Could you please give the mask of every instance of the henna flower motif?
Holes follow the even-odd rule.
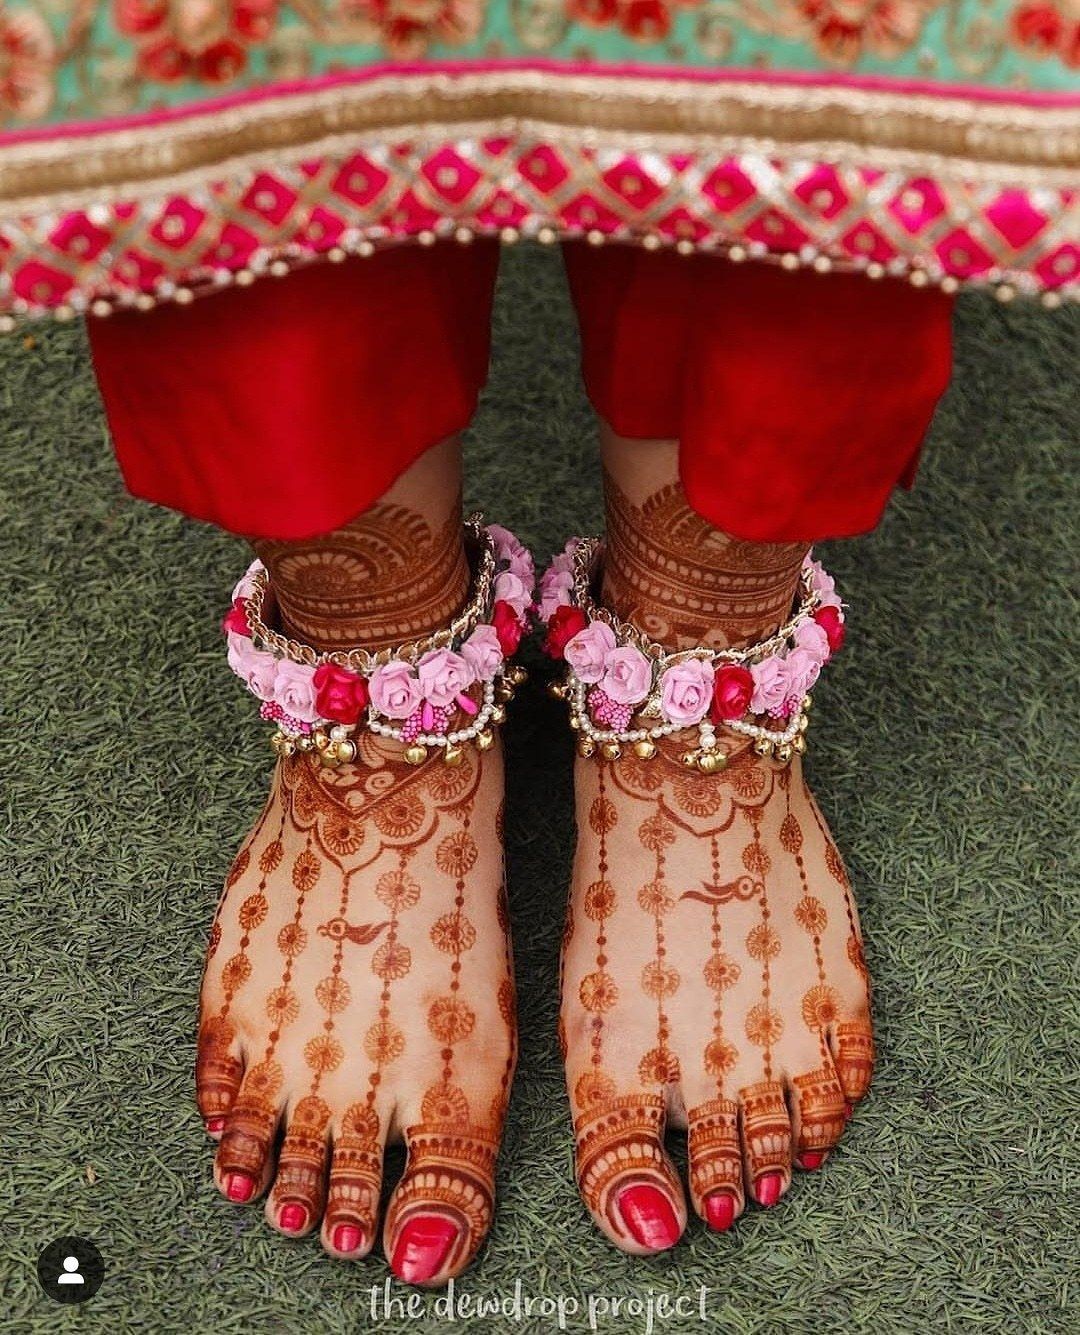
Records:
[[[428,1009],[427,1022],[429,1030],[438,1041],[448,1046],[455,1044],[467,1038],[474,1028],[476,1016],[472,1009],[457,997],[443,996],[435,1000]]]
[[[670,823],[664,816],[658,814],[649,817],[639,826],[638,835],[641,844],[648,850],[655,853],[661,852],[672,845],[676,837],[675,832]]]
[[[645,965],[642,970],[640,980],[641,987],[646,994],[656,999],[666,998],[676,994],[681,984],[680,975],[676,969],[659,961],[655,960]]]
[[[304,1058],[309,1067],[315,1072],[326,1074],[336,1070],[344,1058],[344,1050],[340,1042],[331,1036],[323,1034],[309,1041],[304,1048]]]
[[[783,1031],[783,1019],[780,1013],[772,1008],[765,1002],[756,1005],[748,1012],[745,1022],[745,1031],[748,1039],[758,1047],[767,1047],[774,1045],[779,1039]]]
[[[375,807],[372,814],[372,818],[379,832],[388,838],[399,839],[413,838],[423,826],[425,813],[423,803],[415,793],[404,788],[394,793],[386,800]]]
[[[225,965],[222,974],[222,985],[227,992],[234,992],[244,985],[252,973],[252,965],[246,954],[238,953],[230,958]]]
[[[331,663],[323,663],[316,667],[313,680],[316,693],[316,706],[322,718],[345,725],[353,725],[357,723],[367,706],[369,697],[367,683],[361,675]]]
[[[800,925],[809,933],[820,936],[827,924],[827,913],[820,899],[809,895],[803,897],[796,906],[795,913],[796,918]]]
[[[300,955],[306,948],[308,939],[306,931],[297,923],[291,922],[283,926],[278,933],[277,940],[278,949],[285,956],[291,959]]]
[[[273,1099],[281,1088],[284,1079],[282,1067],[276,1061],[264,1061],[252,1066],[245,1075],[244,1084],[246,1093],[261,1102],[267,1102]]]
[[[436,850],[436,862],[440,870],[446,875],[458,879],[464,878],[475,865],[478,858],[478,849],[475,841],[467,831],[462,830],[447,836],[441,841]]]
[[[637,901],[640,908],[645,912],[653,916],[667,913],[674,905],[674,899],[663,882],[658,880],[654,880],[644,884],[638,892]]]
[[[599,970],[586,975],[582,980],[579,987],[579,999],[584,1009],[592,1013],[605,1013],[614,1007],[618,1000],[619,990],[612,976],[603,970]]]
[[[600,921],[609,916],[614,909],[616,897],[613,885],[608,880],[599,880],[589,885],[584,898],[584,911],[587,917],[594,921]]]
[[[587,1109],[612,1100],[616,1095],[616,1085],[612,1078],[603,1071],[589,1071],[579,1077],[575,1085],[575,1099],[580,1108]]]
[[[351,999],[351,989],[345,979],[339,975],[331,974],[321,980],[316,986],[315,993],[318,1004],[329,1014],[336,1014],[345,1009]]]
[[[399,912],[411,908],[419,901],[421,892],[419,884],[402,870],[393,870],[383,873],[378,879],[375,886],[376,897],[393,912]]]
[[[714,1077],[718,1078],[733,1069],[738,1059],[738,1050],[730,1043],[721,1039],[714,1039],[705,1047],[704,1062],[707,1073]]]
[[[267,997],[265,1005],[266,1013],[272,1024],[279,1028],[284,1027],[296,1019],[299,1013],[299,1003],[294,993],[287,986],[282,986],[273,990]]]
[[[639,1062],[638,1069],[639,1080],[644,1085],[664,1085],[678,1082],[680,1078],[680,1065],[676,1055],[659,1046],[648,1051]]]
[[[746,938],[746,948],[751,957],[763,962],[774,959],[780,953],[781,947],[780,938],[774,929],[762,923],[751,929]]]
[[[835,1022],[839,1015],[839,1007],[838,996],[834,988],[822,984],[812,988],[805,993],[802,1002],[802,1017],[808,1028],[812,1030],[824,1029]]]
[[[278,0],[112,0],[117,29],[137,43],[139,72],[146,78],[172,83],[186,78],[220,85],[237,77],[246,66],[248,46],[267,40],[277,18]]]
[[[376,951],[372,959],[371,967],[373,972],[385,981],[396,980],[406,976],[410,972],[412,961],[411,952],[407,946],[397,940],[384,942]]]
[[[369,1059],[378,1066],[385,1065],[400,1056],[405,1051],[405,1038],[401,1031],[389,1021],[383,1020],[371,1026],[365,1034],[363,1042],[364,1050]]]
[[[737,962],[727,955],[720,953],[714,953],[704,965],[703,973],[706,984],[711,990],[719,992],[731,988],[738,980],[741,974],[741,969]]]
[[[250,932],[259,926],[265,918],[268,908],[267,899],[260,893],[255,893],[244,900],[239,910],[238,919],[240,925],[245,932]]]
[[[421,1111],[422,1121],[426,1124],[439,1123],[444,1124],[467,1125],[469,1118],[469,1103],[464,1093],[458,1086],[448,1083],[442,1083],[427,1090],[422,1100]]]
[[[475,943],[477,936],[476,929],[466,916],[455,913],[447,913],[436,920],[429,933],[432,942],[439,951],[449,954],[458,954],[470,949]]]
[[[7,113],[26,120],[39,118],[49,110],[54,98],[53,68],[56,55],[55,41],[48,25],[40,14],[31,9],[2,9],[0,13],[0,119],[7,119]]]

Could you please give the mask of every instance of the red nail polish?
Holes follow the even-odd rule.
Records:
[[[399,1234],[391,1260],[391,1270],[406,1283],[424,1283],[431,1280],[442,1268],[458,1233],[456,1225],[447,1218],[434,1215],[418,1215],[409,1219]]]
[[[354,1225],[342,1223],[335,1228],[331,1236],[331,1243],[335,1250],[342,1253],[350,1253],[356,1251],[362,1246],[364,1235],[360,1228]]]
[[[801,1168],[808,1171],[812,1171],[818,1169],[825,1160],[825,1152],[805,1151],[798,1156],[797,1161]]]
[[[663,1250],[673,1245],[678,1239],[681,1232],[677,1218],[666,1193],[651,1185],[641,1184],[625,1188],[618,1196],[618,1208],[628,1229],[639,1245],[653,1251]]]
[[[218,1135],[224,1128],[226,1118],[222,1115],[207,1118],[204,1123],[207,1133],[213,1135]]]
[[[278,1223],[285,1232],[297,1233],[303,1230],[307,1221],[307,1211],[305,1207],[297,1203],[288,1203],[281,1208],[278,1214]]]
[[[707,1196],[704,1203],[706,1219],[710,1228],[717,1231],[725,1231],[730,1228],[733,1222],[735,1213],[735,1198],[729,1191],[716,1191]]]
[[[249,1176],[242,1173],[231,1173],[226,1180],[226,1190],[228,1198],[232,1201],[239,1203],[247,1202],[253,1195],[255,1188],[255,1181]]]
[[[771,1207],[779,1200],[783,1179],[779,1172],[771,1172],[764,1175],[757,1180],[755,1186],[756,1199],[762,1206]]]

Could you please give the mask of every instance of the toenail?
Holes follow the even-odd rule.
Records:
[[[435,1215],[417,1215],[408,1221],[399,1234],[391,1260],[391,1269],[402,1280],[409,1283],[423,1283],[432,1279],[444,1264],[459,1230],[451,1220]]]
[[[360,1228],[355,1225],[342,1223],[333,1230],[331,1237],[331,1244],[336,1251],[343,1253],[350,1253],[359,1249],[363,1242],[364,1235]]]
[[[247,1202],[253,1194],[255,1187],[254,1179],[244,1173],[231,1173],[226,1180],[226,1192],[229,1199],[234,1202],[241,1203]]]
[[[618,1208],[627,1227],[639,1245],[653,1251],[663,1250],[677,1242],[681,1229],[667,1194],[652,1185],[641,1184],[626,1188],[618,1195]]]
[[[217,1135],[223,1130],[225,1123],[225,1116],[214,1116],[206,1119],[204,1123],[207,1133],[211,1135]]]
[[[801,1168],[808,1171],[816,1170],[824,1162],[825,1156],[824,1152],[810,1151],[805,1151],[797,1157],[797,1161]]]
[[[763,1206],[769,1207],[775,1205],[779,1199],[783,1182],[782,1175],[778,1172],[770,1172],[759,1178],[755,1185],[755,1193],[757,1201]]]
[[[716,1191],[706,1197],[704,1202],[706,1219],[709,1227],[717,1231],[727,1231],[733,1222],[735,1213],[735,1198],[729,1191]]]
[[[297,1203],[288,1203],[281,1208],[278,1215],[278,1222],[280,1227],[287,1232],[300,1232],[304,1227],[307,1221],[307,1211],[305,1207]]]

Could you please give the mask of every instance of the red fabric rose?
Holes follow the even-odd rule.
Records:
[[[542,645],[543,652],[554,659],[562,659],[567,643],[588,624],[585,615],[580,608],[565,605],[557,608],[548,621],[548,633]]]
[[[223,631],[227,634],[233,632],[250,638],[251,633],[247,620],[243,599],[237,598],[224,618],[222,624]]]
[[[522,637],[523,627],[513,607],[503,599],[495,601],[492,616],[492,620],[502,651],[508,657],[515,653]]]
[[[718,669],[715,676],[713,697],[710,712],[711,720],[717,724],[738,719],[744,716],[749,708],[754,689],[753,677],[747,668],[727,663]]]
[[[620,18],[620,25],[623,31],[631,37],[644,42],[657,42],[666,37],[670,31],[672,20],[666,3],[662,0],[631,0],[623,7]]]
[[[369,694],[366,680],[356,673],[332,663],[324,663],[315,669],[313,680],[316,693],[315,704],[320,716],[335,722],[348,725],[356,724],[368,704]]]
[[[844,642],[846,630],[844,623],[837,608],[833,606],[826,606],[818,610],[814,615],[814,620],[825,631],[828,641],[830,654],[834,654],[839,651]]]

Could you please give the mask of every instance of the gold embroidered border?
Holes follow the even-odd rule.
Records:
[[[0,146],[0,212],[9,216],[42,207],[69,208],[142,189],[176,189],[264,161],[277,164],[299,149],[313,156],[338,149],[348,140],[424,137],[437,128],[441,135],[538,134],[553,142],[617,143],[629,150],[798,154],[840,164],[863,165],[871,148],[875,167],[958,176],[968,181],[1051,187],[1076,185],[1080,153],[1080,121],[1075,108],[1039,107],[876,90],[590,75],[508,70],[459,75],[442,74],[389,75],[291,96],[273,96],[230,109],[204,111],[159,124]]]

